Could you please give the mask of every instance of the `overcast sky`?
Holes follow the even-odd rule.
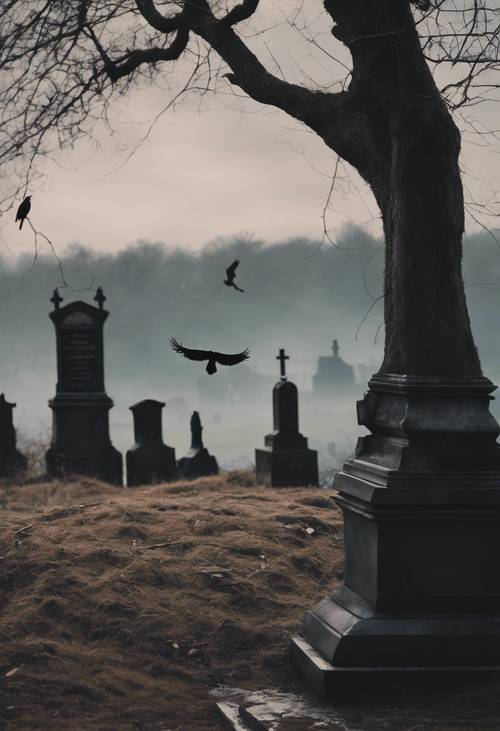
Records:
[[[46,177],[34,186],[31,217],[35,225],[50,237],[59,251],[75,240],[101,251],[117,251],[142,238],[197,250],[218,236],[253,235],[271,242],[294,236],[322,237],[323,215],[336,158],[320,139],[281,112],[233,98],[228,81],[220,81],[217,94],[206,97],[200,113],[194,93],[158,120],[148,137],[126,163],[127,154],[144,135],[150,121],[167,103],[182,81],[182,70],[169,81],[170,88],[137,91],[116,105],[113,120],[117,134],[112,138],[103,129],[98,134],[100,149],[84,142],[40,166]],[[285,24],[263,36],[288,79],[298,81],[306,75],[322,82],[342,78],[342,67],[313,47]],[[352,171],[347,182],[339,181],[326,219],[333,237],[346,222],[365,224],[372,233],[380,233],[378,210],[367,188]],[[467,145],[463,163],[472,174],[467,181],[474,195],[488,199],[492,190],[500,190],[500,169],[498,157],[476,145]],[[28,227],[19,233],[10,215],[0,220],[0,242],[7,257],[33,248],[33,237]],[[320,2],[311,4],[319,19],[312,18],[311,31],[329,51],[339,52],[340,46],[330,35],[328,21]],[[297,6],[295,0],[279,3],[263,0],[257,23],[262,28],[283,20],[282,12]],[[492,124],[496,110],[474,108],[474,115]],[[264,49],[266,63],[270,69],[275,64]],[[340,60],[346,60],[345,53],[340,51]]]

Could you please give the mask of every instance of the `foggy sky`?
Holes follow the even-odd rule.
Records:
[[[227,80],[218,81],[215,92],[204,96],[202,104],[196,91],[180,100],[174,109],[165,113],[131,159],[118,169],[134,146],[147,132],[148,124],[181,87],[188,66],[180,61],[173,73],[170,65],[164,65],[158,81],[161,87],[135,91],[114,105],[110,119],[117,133],[112,137],[104,127],[96,128],[96,142],[79,142],[74,150],[56,155],[39,166],[46,177],[33,185],[32,219],[61,252],[69,242],[78,241],[99,251],[118,251],[142,238],[197,250],[216,237],[247,233],[271,242],[295,236],[321,237],[323,229],[322,212],[326,202],[336,158],[318,137],[282,112],[236,96]],[[263,0],[251,27],[272,29],[247,40],[272,71],[280,73],[264,44],[268,43],[287,80],[309,85],[331,83],[344,77],[343,63],[350,62],[344,48],[329,34],[329,19],[319,2],[306,5],[308,26],[302,35],[286,23],[299,3],[293,0],[278,3]],[[334,237],[345,223],[364,224],[373,234],[380,234],[378,211],[368,188],[352,170],[342,167],[326,222]],[[500,186],[500,169],[495,158],[477,137],[466,134],[462,166],[466,174],[466,199],[491,200]],[[27,228],[20,234],[13,222],[14,211],[0,220],[0,245],[3,256],[10,258],[33,248],[33,236]],[[495,107],[486,105],[467,113],[486,127],[494,127]],[[313,34],[327,52],[337,56],[339,63],[311,46],[306,35]],[[478,227],[469,219],[469,230]],[[241,33],[248,33],[248,27],[242,26]]]

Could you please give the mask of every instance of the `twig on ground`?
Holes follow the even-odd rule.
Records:
[[[33,528],[33,523],[31,523],[15,531],[14,532],[15,536],[16,535],[25,531],[29,530]]]

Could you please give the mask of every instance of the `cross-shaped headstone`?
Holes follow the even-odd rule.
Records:
[[[58,311],[60,304],[63,300],[63,299],[59,294],[58,290],[57,288],[53,290],[53,295],[50,301],[54,304],[54,309]]]
[[[289,356],[285,355],[285,351],[282,347],[279,351],[279,355],[275,358],[280,361],[280,376],[281,380],[286,380],[286,365],[285,361],[289,359]]]
[[[96,296],[95,294],[94,300],[98,303],[99,309],[103,309],[104,301],[105,303],[106,298],[101,287],[98,287],[96,291]]]

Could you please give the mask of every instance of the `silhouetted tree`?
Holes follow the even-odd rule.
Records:
[[[205,0],[123,0],[117,3],[92,0],[6,0],[0,7],[0,163],[29,159],[53,145],[63,145],[90,131],[99,106],[109,104],[114,92],[125,93],[133,82],[164,73],[165,65],[185,54],[193,54],[196,61],[191,83],[203,62],[199,42],[216,51],[229,69],[227,79],[256,101],[279,108],[317,133],[331,149],[355,168],[372,189],[382,215],[386,247],[385,284],[385,372],[462,376],[480,375],[480,364],[471,332],[461,273],[464,203],[459,165],[460,135],[451,112],[497,92],[500,51],[498,10],[486,0],[325,0],[324,9],[334,22],[332,33],[350,52],[353,65],[347,85],[338,93],[305,88],[270,73],[238,32],[238,26],[258,14],[259,0],[244,0],[239,4],[212,2]],[[440,91],[432,72],[446,63],[454,70],[450,81]]]

